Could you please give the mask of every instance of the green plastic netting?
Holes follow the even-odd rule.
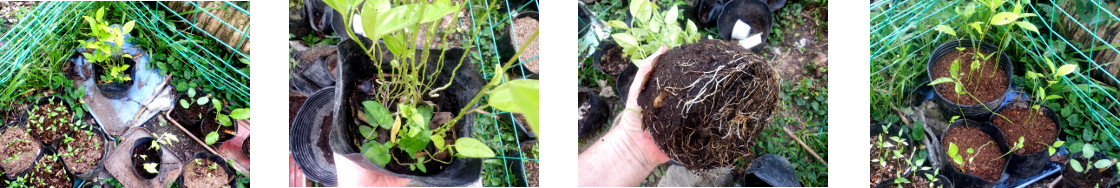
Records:
[[[1073,73],[1063,76],[1055,85],[1057,93],[1062,98],[1048,104],[1059,113],[1067,136],[1062,140],[1071,139],[1092,143],[1098,147],[1114,150],[1120,148],[1120,142],[1115,136],[1120,135],[1116,86],[1108,83],[1119,83],[1115,74],[1116,63],[1120,61],[1114,55],[1120,52],[1120,38],[1116,38],[1116,32],[1120,27],[1119,9],[1116,1],[1034,1],[1023,1],[1022,12],[1038,14],[1024,19],[1038,27],[1038,33],[1015,28],[1009,31],[1006,27],[1001,28],[1003,32],[1022,33],[1011,36],[1005,50],[1015,63],[1014,84],[1025,93],[1034,95],[1035,88],[1023,87],[1025,70],[1045,70],[1047,58],[1059,67],[1065,64],[1078,65],[1079,69]],[[931,51],[942,43],[957,38],[934,30],[935,26],[944,24],[959,31],[964,29],[952,23],[964,23],[965,19],[959,11],[981,7],[979,3],[967,0],[942,1],[938,0],[899,0],[895,1],[880,1],[871,3],[871,87],[873,121],[891,121],[889,117],[875,117],[875,114],[893,114],[892,108],[899,109],[909,106],[904,97],[913,89],[929,83],[925,67]],[[1015,0],[1001,6],[1001,11],[1012,11]]]

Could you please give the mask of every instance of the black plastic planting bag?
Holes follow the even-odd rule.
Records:
[[[312,94],[303,104],[297,113],[290,130],[289,136],[289,149],[295,162],[309,179],[323,184],[327,186],[337,186],[337,179],[335,165],[333,156],[328,139],[332,125],[335,105],[334,96],[335,98],[335,87],[328,87]]]
[[[354,40],[345,40],[339,46],[340,68],[341,72],[335,94],[336,104],[333,126],[330,136],[330,145],[336,155],[341,155],[364,168],[379,171],[414,180],[426,185],[439,187],[456,186],[465,186],[475,181],[480,177],[482,160],[477,158],[456,158],[441,171],[422,176],[403,174],[390,171],[376,165],[359,153],[360,149],[354,140],[358,126],[353,123],[355,119],[349,102],[350,98],[356,91],[355,82],[361,79],[368,79],[378,72],[370,57],[365,54]],[[463,49],[446,50],[443,67],[436,79],[435,84],[441,86],[449,82],[450,77],[455,73],[454,82],[446,89],[438,92],[439,96],[434,102],[438,104],[457,104],[457,105],[439,107],[456,113],[474,97],[485,83],[481,76],[470,63]],[[471,137],[474,120],[474,115],[466,114],[455,124],[459,137]],[[425,70],[425,75],[429,75],[434,72],[436,67],[434,59],[438,59],[439,50],[431,50],[432,61],[427,62],[430,69]],[[393,58],[387,54],[380,57],[385,63],[381,69],[389,69],[388,60]],[[375,47],[369,39],[361,38],[368,48]],[[453,71],[459,63],[461,59],[465,59],[457,71]]]
[[[579,110],[578,125],[578,137],[582,138],[586,137],[600,129],[604,123],[608,120],[610,111],[609,110],[606,103],[593,91],[585,87],[580,86],[578,90],[578,105]]]
[[[1014,153],[1010,154],[1009,164],[1007,168],[1006,172],[1013,177],[1021,178],[1025,178],[1033,176],[1041,172],[1049,161],[1050,156],[1049,151],[1044,149],[1044,150],[1032,154],[1022,155]],[[1048,107],[1042,103],[1040,109],[1046,117],[1054,123],[1056,127],[1057,135],[1055,138],[1063,138],[1064,136],[1060,120],[1056,114]],[[1020,105],[1033,104],[1025,101],[1013,101],[999,111],[997,113],[1012,106]],[[989,122],[1004,121],[994,114]],[[1036,143],[1024,143],[1024,145],[1029,144],[1038,144]],[[1024,107],[1030,108],[1030,105]]]
[[[94,63],[94,77],[98,84],[96,86],[101,92],[101,94],[107,98],[114,99],[120,99],[126,96],[134,81],[116,82],[111,83],[101,84],[101,80],[100,76],[108,74],[106,67],[102,67],[101,65]],[[117,56],[113,58],[118,58],[125,62],[122,64],[130,66],[125,70],[123,74],[135,75],[133,70],[136,65],[135,61],[131,58],[126,58]]]
[[[970,105],[965,105],[957,104],[946,99],[934,88],[935,97],[934,102],[938,104],[939,108],[943,113],[945,117],[962,116],[967,118],[984,120],[989,118],[993,112],[997,110],[1005,104],[1005,97],[1001,97],[992,101],[987,101],[982,104]],[[927,75],[932,81],[937,79],[933,74],[932,70],[941,57],[946,55],[950,52],[956,50],[957,47],[974,48],[981,50],[985,53],[993,53],[998,51],[998,47],[985,42],[974,42],[970,40],[954,40],[945,43],[936,48],[927,63]],[[1000,53],[998,60],[998,66],[1005,71],[1005,76],[1008,81],[1008,87],[1003,96],[1012,91],[1012,83],[1011,79],[1013,71],[1012,60],[1004,53]],[[945,84],[953,84],[951,83],[942,83]]]
[[[975,175],[959,172],[952,161],[947,155],[940,156],[944,166],[941,167],[941,171],[945,176],[949,177],[956,187],[985,187],[983,188],[993,187],[1006,181],[1009,177],[1006,172],[1007,164],[1004,165],[1004,169],[1001,170],[1002,176],[997,181],[988,181]],[[998,147],[1001,154],[1009,152],[1009,147],[1003,135],[997,127],[987,122],[979,122],[966,119],[959,119],[951,124],[945,135],[943,135],[938,139],[943,141],[948,134],[948,130],[952,130],[955,127],[976,127],[990,137]],[[947,153],[943,147],[939,148],[934,148],[942,151],[942,153]],[[1010,162],[1010,160],[1005,160],[1005,163]]]
[[[747,171],[744,177],[744,186],[759,186],[782,187],[801,187],[801,186],[793,166],[788,160],[780,156],[772,154],[765,154],[753,160],[750,167]]]

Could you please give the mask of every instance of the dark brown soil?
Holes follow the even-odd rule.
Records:
[[[616,45],[612,47],[614,48],[607,49],[603,54],[599,63],[595,67],[609,75],[617,75],[624,71],[626,67],[630,62],[624,55],[621,47]]]
[[[0,144],[4,144],[5,147],[0,148],[0,156],[4,156],[0,160],[0,167],[6,170],[5,174],[11,175],[19,173],[31,167],[32,163],[39,154],[41,150],[41,146],[38,141],[29,134],[24,128],[13,125],[3,129]]]
[[[974,127],[957,126],[950,129],[946,134],[942,142],[943,149],[947,152],[951,142],[957,146],[965,164],[962,173],[966,173],[974,175],[989,181],[997,181],[1001,176],[1007,159],[1001,157],[1002,154],[996,142],[988,135],[979,129]],[[973,155],[966,152],[967,148],[974,148],[976,155],[970,164],[969,159]],[[953,168],[959,171],[962,169],[959,164],[951,162]]]
[[[183,183],[184,187],[195,188],[215,188],[227,186],[230,181],[229,176],[224,169],[224,167],[207,159],[196,158],[192,161],[187,162],[183,172]]]
[[[242,151],[246,158],[250,157],[249,156],[251,147],[250,146],[250,137],[247,137],[244,141],[242,147]]]
[[[209,133],[213,131],[217,131],[219,136],[217,141],[211,147],[217,146],[224,142],[233,138],[237,133],[237,124],[235,120],[231,119],[231,125],[227,126],[223,126],[215,120],[216,116],[215,112],[212,112],[203,117],[208,117],[202,123],[199,130],[199,134],[195,135],[204,140]]]
[[[912,188],[931,188],[931,181],[925,177],[921,177],[915,176],[910,180],[911,182],[908,186]]]
[[[717,40],[704,40],[697,43],[683,45],[662,55],[655,66],[639,97],[642,110],[644,128],[650,131],[660,149],[675,161],[692,170],[707,169],[731,165],[734,160],[749,154],[749,148],[760,135],[762,128],[768,124],[778,105],[778,77],[770,65],[759,55],[751,53],[735,44]]]
[[[160,151],[150,147],[152,142],[151,139],[140,139],[136,144],[131,151],[132,157],[131,155],[132,166],[137,174],[141,177],[145,179],[149,179],[153,178],[159,174],[157,173],[148,173],[144,168],[143,164],[148,163],[161,163],[161,155]],[[162,164],[157,165],[156,169],[161,169]]]
[[[212,110],[212,104],[200,105],[197,104],[197,99],[206,94],[201,91],[196,89],[196,98],[190,98],[185,92],[180,95],[180,99],[187,100],[190,104],[189,108],[183,108],[180,104],[178,100],[173,102],[175,108],[171,114],[175,121],[181,124],[184,128],[191,129],[198,127],[203,118],[202,115]]]
[[[299,110],[303,103],[307,100],[307,96],[289,96],[289,127],[291,127],[291,124],[294,123],[294,119]]]
[[[329,142],[331,131],[333,130],[333,126],[328,126],[333,124],[333,113],[324,117],[322,121],[323,122],[321,128],[320,134],[318,138],[317,145],[315,145],[319,148],[330,148]],[[328,164],[334,164],[333,152],[323,152],[324,158]]]
[[[520,47],[524,42],[529,40],[532,35],[538,31],[538,20],[530,17],[523,17],[513,21],[513,27],[515,32],[515,40],[518,44],[514,44],[516,48]],[[533,40],[531,44],[528,45],[520,55],[520,60],[530,60],[523,65],[530,71],[535,73],[539,73],[539,61],[540,57],[537,57],[539,53],[538,46],[540,35],[537,40]],[[532,58],[532,60],[528,59]]]
[[[30,109],[28,120],[28,127],[31,128],[33,133],[36,134],[45,145],[52,145],[59,139],[65,135],[73,132],[73,129],[71,117],[73,116],[69,109],[62,101],[58,101],[57,100],[53,102],[46,102]]]
[[[75,140],[67,142],[65,140],[58,146],[58,150],[63,161],[67,166],[68,170],[76,174],[83,174],[97,167],[105,153],[105,140],[96,132],[83,130],[70,135]]]
[[[539,163],[536,161],[524,160],[524,168],[527,181],[527,187],[539,187]],[[537,145],[537,141],[521,145],[521,152],[525,155],[521,158],[526,158],[537,159],[537,157],[532,154],[533,147]]]
[[[1062,181],[1076,186],[1077,187],[1084,187],[1088,188],[1095,187],[1105,187],[1112,176],[1114,176],[1116,171],[1115,166],[1105,170],[1106,174],[1102,174],[1097,168],[1087,169],[1085,173],[1079,173],[1071,168],[1067,164],[1063,170],[1064,177]],[[1078,156],[1070,159],[1071,160],[1078,160],[1084,165],[1086,165],[1086,159],[1082,158],[1080,152],[1070,156]],[[1099,158],[1093,160],[1099,160]]]
[[[871,159],[886,161],[886,166],[881,165],[879,162],[873,161],[870,164],[871,173],[870,180],[870,186],[874,186],[884,180],[892,179],[904,172],[907,166],[906,160],[909,160],[910,156],[904,156],[910,154],[909,147],[904,147],[903,143],[895,142],[887,137],[882,135],[876,135],[871,137]],[[897,156],[893,154],[893,151],[900,148],[906,148],[902,156]],[[892,147],[879,147],[880,138],[885,143],[893,145]]]
[[[1046,150],[1056,139],[1058,131],[1056,124],[1046,116],[1045,116],[1041,110],[1035,110],[1027,106],[1026,108],[1012,107],[1001,110],[999,114],[1015,122],[1010,122],[998,116],[993,118],[993,124],[1000,128],[1009,144],[1013,144],[1018,141],[1020,137],[1024,137],[1023,148],[1013,151],[1017,154],[1034,154]]]
[[[31,178],[30,183],[31,187],[72,187],[73,183],[63,166],[59,161],[57,156],[51,155],[45,155],[38,160],[36,166],[29,172],[28,177]]]
[[[951,77],[950,68],[954,61],[959,60],[959,74],[957,78],[961,79],[964,86],[961,94],[958,95],[954,90],[954,83],[949,83],[939,84],[935,86],[937,92],[947,100],[956,104],[969,105],[974,105],[993,101],[1003,96],[1008,87],[1008,79],[1004,70],[999,68],[998,64],[999,55],[993,55],[988,61],[984,61],[975,53],[982,52],[973,48],[967,48],[963,51],[953,50],[941,57],[933,67],[933,79],[945,77]],[[979,69],[973,70],[970,68],[974,59],[980,59],[982,64]],[[966,91],[971,93],[977,98],[975,99],[964,93]],[[991,54],[983,53],[986,56]]]

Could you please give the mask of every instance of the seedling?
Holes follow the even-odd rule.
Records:
[[[77,41],[82,48],[91,49],[93,52],[84,52],[82,53],[89,61],[102,66],[108,70],[108,74],[101,75],[101,82],[108,83],[131,81],[130,73],[124,72],[130,67],[119,59],[112,57],[114,53],[120,53],[122,58],[132,58],[132,56],[119,50],[123,47],[125,35],[129,33],[135,25],[135,21],[130,21],[126,23],[119,29],[110,27],[111,23],[104,19],[105,8],[99,8],[94,17],[82,16],[89,24],[90,30],[89,36],[96,39],[92,41],[82,40]]]
[[[973,148],[968,148],[965,150],[968,154],[962,155],[959,150],[959,149],[955,143],[950,142],[948,151],[948,155],[952,160],[959,167],[961,172],[965,172],[964,167],[967,164],[971,164],[979,153],[982,150],[988,145],[993,142],[989,141],[978,148],[974,150]],[[963,159],[967,156],[967,161]]]
[[[149,173],[155,174],[159,173],[158,169],[158,165],[160,164],[156,163],[152,162],[153,163],[145,163],[143,164],[143,168]]]
[[[679,11],[677,5],[673,5],[666,11],[662,12],[659,6],[647,0],[630,0],[629,6],[629,10],[633,18],[629,26],[625,22],[618,20],[612,20],[606,23],[607,26],[624,30],[623,32],[612,34],[611,36],[622,48],[625,55],[631,59],[632,63],[638,64],[651,54],[662,46],[666,46],[670,48],[676,47],[685,44],[695,42],[702,38],[695,23],[690,20],[688,20],[684,29],[678,23]]]
[[[233,120],[240,120],[249,119],[250,115],[250,108],[243,108],[235,109],[229,114],[224,114],[222,111],[222,102],[218,100],[211,101],[213,103],[216,115],[215,119],[221,126],[216,128],[215,130],[208,133],[205,139],[205,141],[208,145],[212,145],[216,143],[220,136],[218,131],[223,127],[229,127],[233,125]]]
[[[1075,171],[1079,173],[1086,173],[1093,169],[1097,169],[1097,173],[1102,173],[1110,167],[1118,163],[1116,159],[1104,159],[1094,160],[1090,159],[1095,155],[1095,150],[1092,145],[1086,144],[1083,148],[1081,157],[1086,161],[1080,161],[1074,158],[1070,158],[1069,161],[1070,167]],[[1082,166],[1082,162],[1086,163]]]

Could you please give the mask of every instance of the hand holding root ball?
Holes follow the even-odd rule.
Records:
[[[625,110],[620,113],[610,131],[592,146],[579,156],[579,186],[636,186],[658,165],[669,161],[669,157],[659,149],[650,134],[642,128],[641,108],[638,102],[638,96],[641,92],[659,56],[666,51],[668,47],[662,46],[659,50],[647,58],[641,64],[631,85]]]

